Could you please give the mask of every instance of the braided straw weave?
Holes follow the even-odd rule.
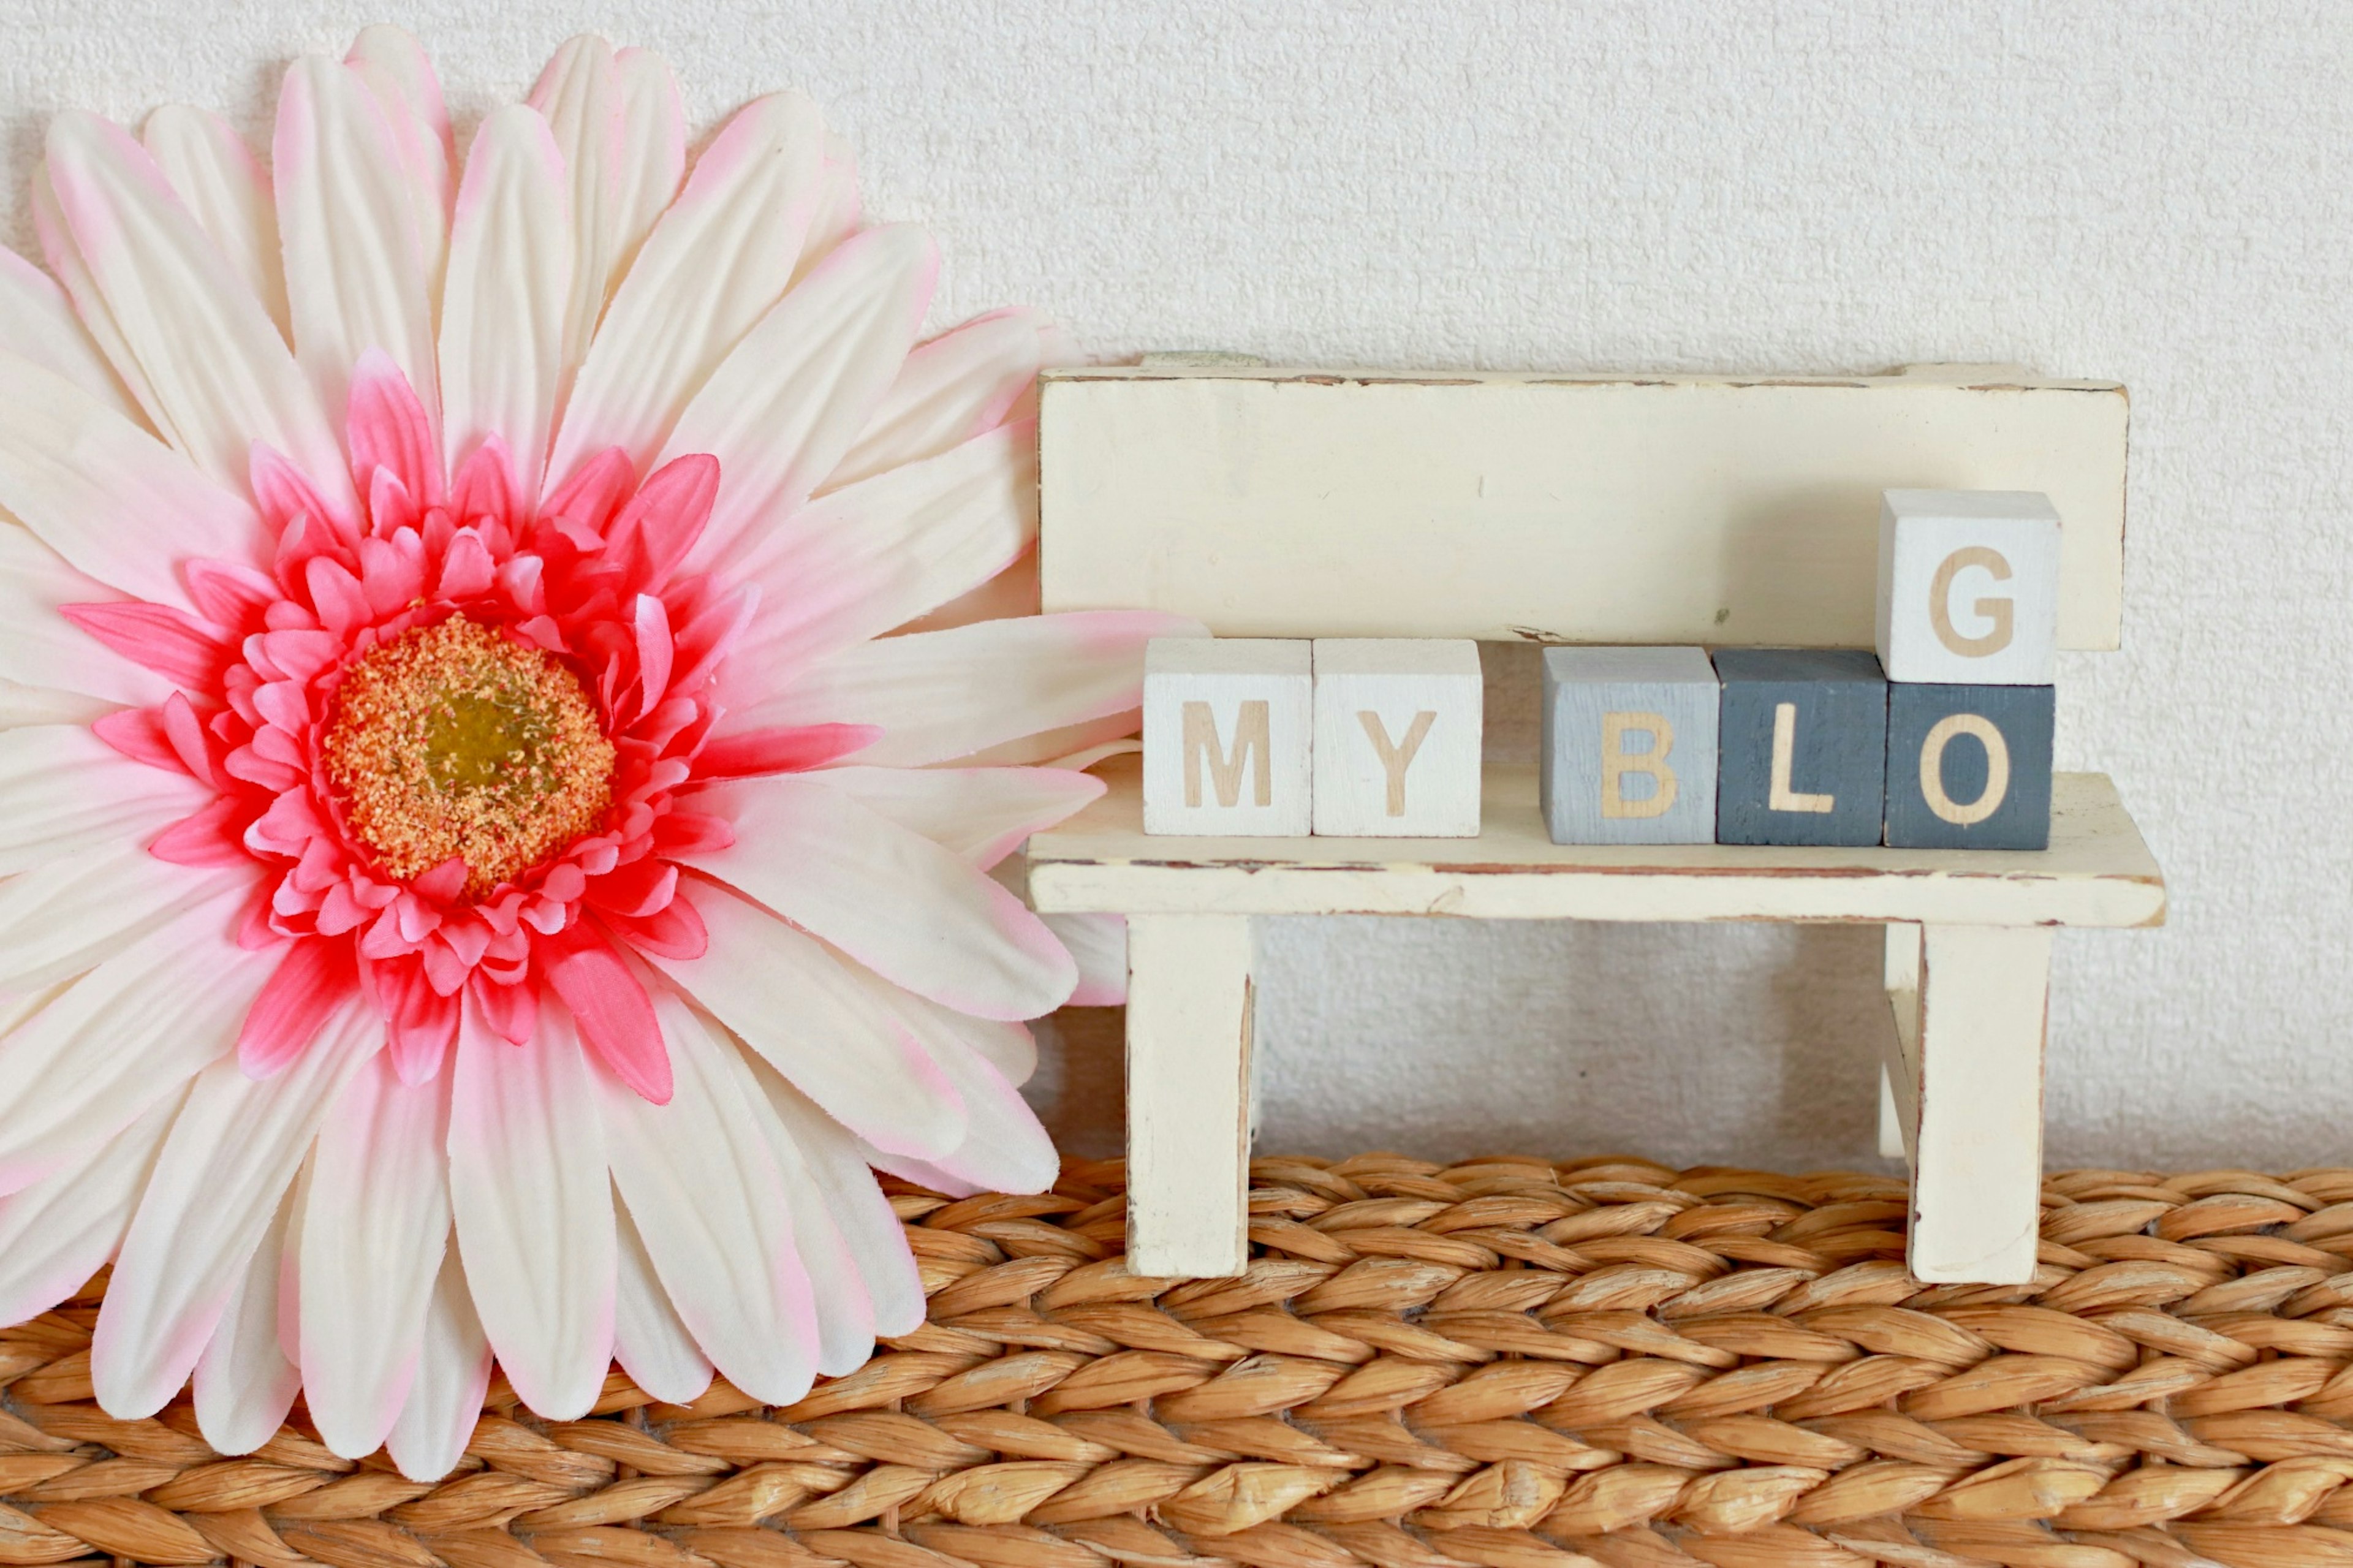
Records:
[[[0,1337],[0,1563],[326,1563],[335,1568],[1451,1568],[1838,1565],[2297,1568],[2353,1563],[2353,1171],[2061,1173],[2046,1183],[2041,1268],[2028,1286],[1923,1288],[1902,1265],[1905,1187],[1887,1176],[1672,1170],[1640,1161],[1426,1163],[1372,1156],[1254,1163],[1252,1265],[1242,1279],[1169,1284],[1123,1271],[1121,1167],[1074,1163],[1054,1194],[951,1201],[904,1187],[894,1194],[931,1291],[931,1321],[789,1409],[765,1410],[723,1384],[690,1407],[659,1405],[617,1372],[593,1419],[539,1425],[496,1382],[462,1469],[436,1486],[407,1482],[384,1460],[337,1460],[297,1422],[250,1458],[215,1456],[183,1403],[147,1421],[111,1421],[91,1405],[86,1354],[96,1292]]]

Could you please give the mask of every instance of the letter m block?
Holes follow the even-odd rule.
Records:
[[[1144,825],[1147,834],[1213,836],[1305,836],[1310,830],[1313,805],[1311,776],[1313,676],[1311,645],[1305,640],[1162,638],[1147,648],[1145,689]]]

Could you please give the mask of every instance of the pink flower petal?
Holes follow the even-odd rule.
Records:
[[[220,797],[166,829],[148,845],[148,852],[156,858],[173,864],[194,867],[253,866],[252,857],[242,843],[240,833],[242,816],[250,807],[236,797]]]
[[[357,979],[349,943],[324,939],[308,939],[292,943],[248,1012],[237,1042],[239,1064],[248,1076],[259,1080],[279,1072],[311,1045],[327,1023],[356,994]]]
[[[699,539],[709,520],[720,484],[720,464],[707,454],[689,454],[666,464],[646,481],[607,533],[608,547],[628,563],[631,578],[656,589],[667,584],[673,570]]]
[[[804,771],[825,766],[863,751],[882,738],[883,730],[872,725],[832,723],[752,730],[709,742],[693,761],[696,777],[732,778]]]
[[[59,611],[70,621],[114,652],[165,677],[182,689],[208,694],[217,692],[234,655],[217,630],[185,612],[163,605],[130,601],[62,605]]]
[[[535,944],[548,982],[576,1019],[583,1043],[637,1093],[656,1105],[667,1103],[672,1091],[671,1071],[660,1028],[643,986],[602,936],[575,925],[565,932]]]
[[[409,380],[387,353],[373,346],[362,353],[353,371],[347,416],[347,435],[354,483],[366,491],[379,468],[388,472],[421,509],[440,505],[443,498],[442,468],[429,416]]]

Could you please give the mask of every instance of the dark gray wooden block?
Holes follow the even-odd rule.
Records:
[[[1882,843],[1888,688],[1876,656],[1868,649],[1719,649],[1713,659],[1721,683],[1717,840],[1728,844],[1864,846]]]
[[[1891,847],[2014,849],[2044,849],[2049,844],[2055,693],[2051,686],[1896,683],[1889,688],[1884,840]]]
[[[1710,843],[1715,837],[1717,760],[1718,684],[1712,664],[1698,647],[1552,647],[1544,653],[1541,798],[1548,833],[1554,843]]]

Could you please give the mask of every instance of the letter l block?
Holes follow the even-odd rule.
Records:
[[[1475,837],[1481,824],[1483,682],[1476,644],[1467,639],[1317,639],[1314,645],[1315,732],[1314,832],[1323,837]]]
[[[1544,817],[1552,841],[1564,844],[1712,843],[1715,837],[1719,682],[1706,653],[1699,647],[1549,647],[1544,654],[1540,789]]]
[[[1149,835],[1305,837],[1312,823],[1312,652],[1306,639],[1155,638],[1147,645],[1144,689],[1144,829]]]
[[[1876,647],[1889,681],[2048,687],[2054,678],[2061,532],[2061,518],[2041,492],[1891,489],[1882,493]]]
[[[1725,844],[1862,847],[1882,843],[1889,689],[1874,654],[1865,649],[1740,648],[1717,650],[1714,662],[1722,683],[1717,840]]]

